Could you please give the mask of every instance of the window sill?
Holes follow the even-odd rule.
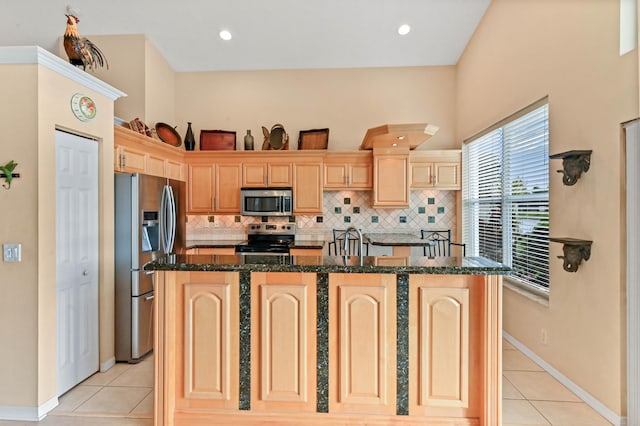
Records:
[[[545,307],[549,307],[549,296],[548,292],[541,291],[534,288],[529,285],[520,282],[512,278],[505,276],[503,279],[503,285],[508,289],[524,297]]]

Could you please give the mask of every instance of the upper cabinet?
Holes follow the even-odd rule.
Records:
[[[431,188],[449,190],[461,190],[461,150],[443,150],[441,151],[415,151],[410,154],[410,185],[411,189],[427,189]]]
[[[373,207],[408,207],[410,199],[409,196],[409,149],[404,147],[390,147],[388,148],[374,148],[373,153],[373,199],[372,203]]]
[[[241,163],[234,161],[219,161],[214,163],[214,158],[209,156],[189,164],[188,197],[187,213],[223,213],[238,214],[240,210],[240,191],[242,171]]]
[[[291,187],[293,180],[293,169],[292,162],[269,158],[262,158],[256,159],[253,158],[243,161],[243,174],[242,187]]]
[[[367,151],[361,151],[359,152],[347,153],[343,152],[327,153],[324,160],[324,169],[323,178],[325,190],[342,190],[346,189],[359,190],[371,190],[373,186],[372,173],[373,164],[371,152]]]
[[[294,205],[293,214],[317,214],[321,215],[323,213],[322,202],[323,197],[322,188],[322,157],[312,157],[305,159],[298,159],[293,163],[294,171],[293,198]]]
[[[184,181],[188,180],[183,158],[183,150],[168,145],[158,140],[146,136],[120,126],[114,126],[114,171],[125,173],[141,173]]]

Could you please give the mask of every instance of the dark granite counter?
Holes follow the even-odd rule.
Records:
[[[144,270],[173,271],[227,271],[250,272],[306,272],[329,273],[375,273],[412,274],[499,275],[509,274],[511,268],[482,257],[466,257],[462,258],[452,257],[429,258],[422,256],[399,258],[383,256],[344,257],[336,256],[299,256],[277,255],[248,255],[171,255],[145,265]],[[405,264],[399,266],[387,265],[393,259]]]

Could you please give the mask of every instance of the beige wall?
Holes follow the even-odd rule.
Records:
[[[175,126],[175,73],[171,67],[154,45],[147,39],[145,45],[145,115],[146,123],[153,128],[157,122],[163,122]]]
[[[562,245],[550,243],[550,294],[548,306],[541,305],[509,289],[504,290],[504,329],[578,385],[620,416],[626,412],[625,375],[624,273],[625,269],[623,206],[623,147],[620,137],[620,123],[638,117],[638,68],[637,49],[621,58],[618,53],[619,29],[619,4],[615,1],[532,1],[494,0],[458,64],[457,103],[457,139],[463,140],[545,95],[549,96],[550,124],[550,154],[576,149],[593,149],[591,169],[573,186],[563,186],[556,170],[561,168],[561,160],[550,161],[550,234],[557,237],[565,236],[594,240],[591,258],[575,273],[565,272],[557,256],[562,254]],[[542,345],[540,335],[543,328],[548,332],[548,343]]]
[[[200,129],[223,129],[237,132],[237,149],[243,149],[242,139],[249,128],[254,136],[256,149],[260,149],[263,141],[262,125],[269,129],[276,123],[281,123],[290,136],[290,149],[296,149],[299,131],[316,128],[330,128],[329,150],[357,150],[368,128],[390,123],[428,122],[440,127],[440,131],[419,149],[444,149],[460,147],[454,138],[455,67],[414,67],[410,68],[386,68],[225,72],[176,73],[176,113],[178,132],[184,137],[187,121],[193,122],[194,133],[198,141]]]
[[[0,65],[0,86],[6,95],[0,103],[0,125],[5,133],[0,140],[1,164],[13,159],[19,164],[16,170],[22,176],[12,184],[11,190],[0,189],[0,243],[18,242],[23,244],[22,263],[0,263],[0,283],[3,295],[0,299],[0,337],[4,350],[0,351],[0,406],[38,406],[56,396],[56,344],[55,219],[55,127],[63,128],[99,139],[100,168],[99,172],[100,198],[100,363],[113,359],[113,101],[46,68],[35,65]],[[81,91],[94,99],[99,115],[90,123],[83,123],[74,118],[70,106],[71,95]]]

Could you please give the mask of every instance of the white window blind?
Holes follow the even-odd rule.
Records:
[[[463,173],[463,233],[468,252],[473,256],[482,256],[505,264],[513,268],[513,278],[542,289],[549,289],[549,268],[548,239],[549,217],[548,198],[549,190],[548,177],[549,173],[548,136],[548,104],[544,104],[506,120],[488,132],[467,142],[463,147],[464,162]]]

